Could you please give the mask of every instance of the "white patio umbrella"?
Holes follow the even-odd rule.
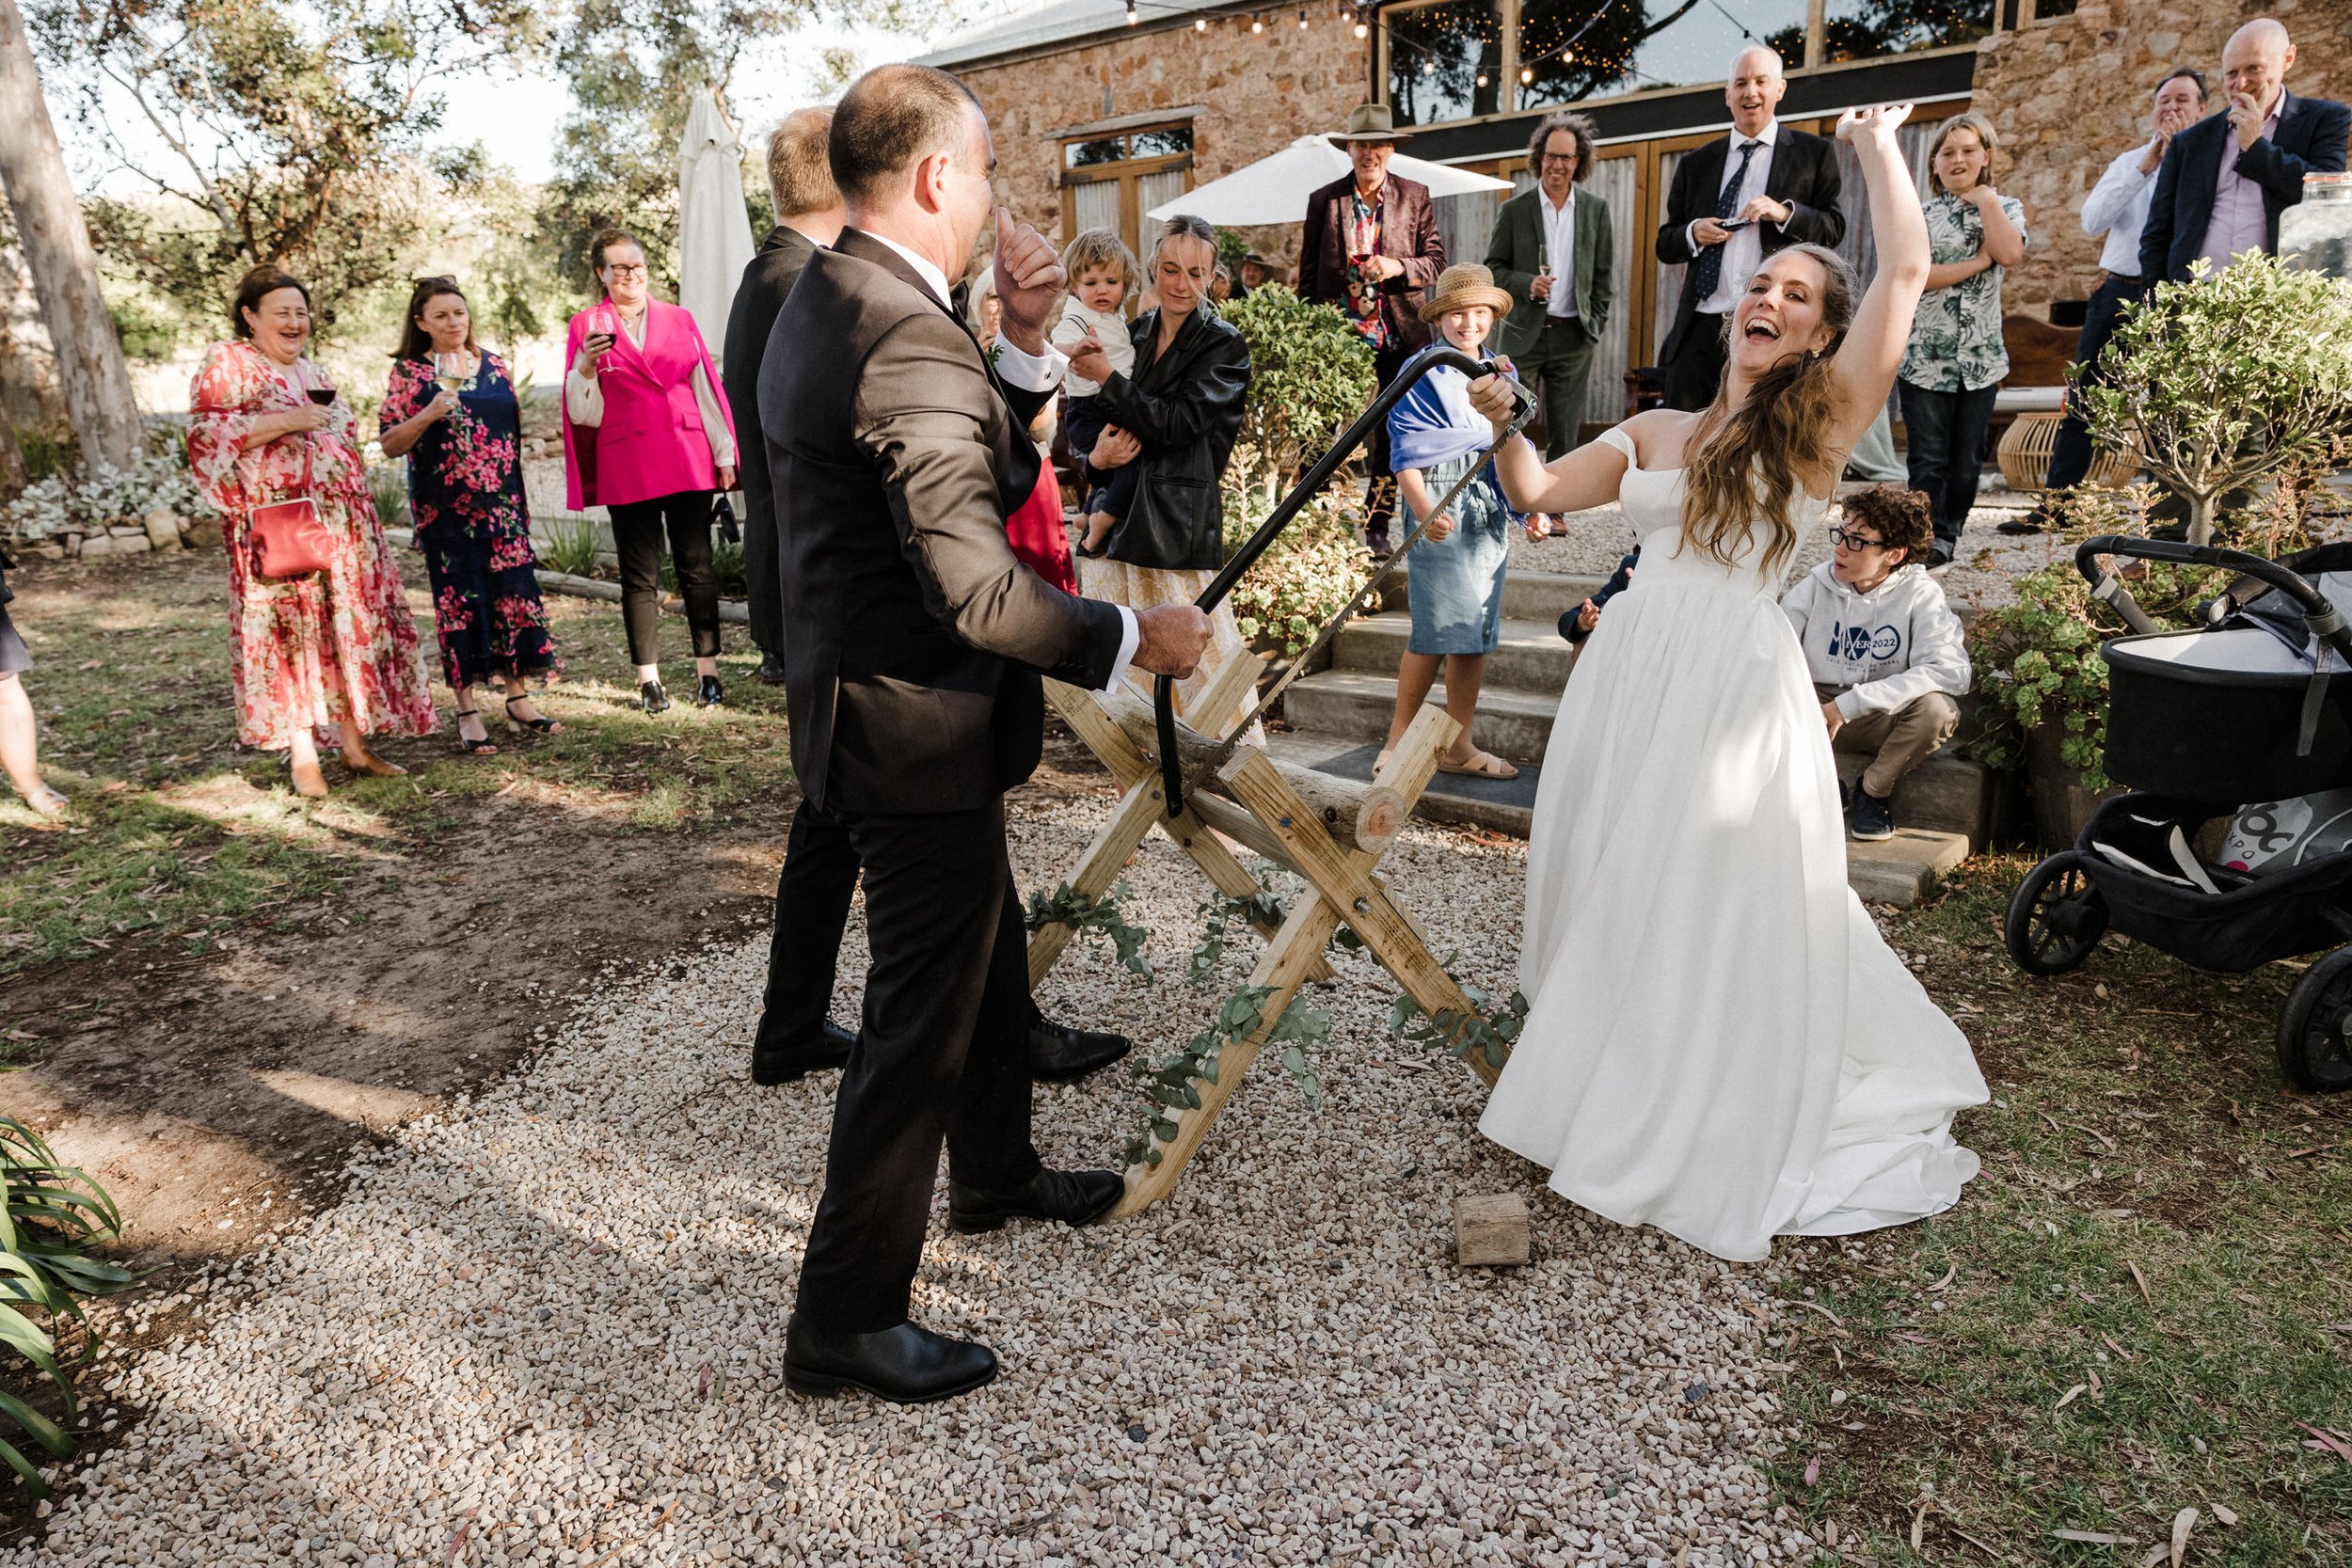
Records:
[[[680,150],[680,304],[691,313],[715,359],[721,354],[734,294],[755,249],[742,186],[740,146],[713,96],[707,91],[692,102]]]
[[[1348,155],[1319,134],[1299,137],[1283,150],[1152,208],[1145,215],[1156,221],[1182,212],[1218,225],[1251,226],[1303,221],[1308,196],[1350,170]],[[1397,176],[1425,184],[1433,198],[1512,190],[1510,182],[1399,154],[1392,155],[1389,169]]]

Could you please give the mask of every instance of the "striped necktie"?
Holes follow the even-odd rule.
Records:
[[[1758,139],[1748,139],[1740,147],[1740,161],[1732,178],[1724,183],[1712,215],[1720,222],[1730,220],[1739,210],[1740,192],[1755,153],[1764,144]],[[1724,244],[1718,244],[1701,248],[1696,262],[1695,303],[1702,304],[1713,294],[1720,279]]]

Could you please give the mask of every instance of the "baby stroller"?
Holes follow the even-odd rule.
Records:
[[[2352,1089],[2352,833],[2296,833],[2297,849],[2245,864],[2212,863],[2190,847],[2203,825],[2247,806],[2278,801],[2285,816],[2306,798],[2352,785],[2352,634],[2326,594],[2352,592],[2352,546],[2329,546],[2280,562],[2231,550],[2126,536],[2099,536],[2080,545],[2075,561],[2096,597],[2111,605],[2134,630],[2103,644],[2110,682],[2105,770],[2133,791],[2100,806],[2073,847],[2041,861],[2020,883],[2008,911],[2004,935],[2010,957],[2030,974],[2054,975],[2080,965],[2109,928],[2205,970],[2239,974],[2276,959],[2329,949],[2296,984],[2279,1021],[2275,1050],[2285,1079],[2304,1091]],[[2189,630],[2160,631],[2100,562],[2104,555],[2222,567],[2239,575]]]

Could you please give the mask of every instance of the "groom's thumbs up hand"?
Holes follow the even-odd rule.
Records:
[[[1003,330],[1025,354],[1042,355],[1044,325],[1060,303],[1066,279],[1057,250],[1030,226],[1015,223],[1008,208],[1000,205],[996,210],[995,289],[1003,307]]]
[[[1132,662],[1145,671],[1182,679],[1194,673],[1212,635],[1209,616],[1194,605],[1172,605],[1136,610],[1139,639]]]

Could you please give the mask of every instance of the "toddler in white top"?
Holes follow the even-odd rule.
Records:
[[[1100,342],[1113,370],[1122,376],[1133,374],[1136,352],[1120,308],[1138,279],[1139,268],[1133,255],[1115,232],[1098,229],[1080,232],[1061,257],[1071,291],[1049,341],[1066,354],[1090,336]],[[1102,473],[1085,469],[1089,491],[1083,501],[1088,522],[1079,553],[1090,557],[1102,556],[1109,533],[1131,504],[1140,465],[1132,462]],[[1111,418],[1102,395],[1103,385],[1073,373],[1067,377],[1063,426],[1071,451],[1082,467]]]

